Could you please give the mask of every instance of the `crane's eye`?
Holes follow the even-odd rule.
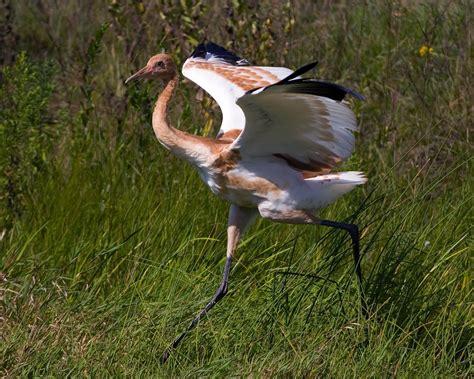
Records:
[[[155,63],[154,66],[156,68],[163,68],[165,67],[165,63],[163,61],[159,61]]]

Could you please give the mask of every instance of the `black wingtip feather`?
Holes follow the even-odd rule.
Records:
[[[194,50],[191,55],[190,57],[193,58],[205,58],[206,56],[206,50],[205,45],[204,43],[200,43]]]
[[[250,64],[247,60],[240,57],[228,50],[223,47],[211,42],[206,43],[202,43],[198,45],[191,55],[192,58],[201,58],[207,60],[213,58],[221,60],[226,63],[237,66],[245,66]]]
[[[316,80],[314,79],[294,79],[313,69],[317,66],[318,61],[315,61],[304,66],[298,69],[280,81],[271,86],[276,86],[289,85],[288,92],[303,93],[311,94],[330,98],[334,100],[341,101],[348,94],[359,100],[363,101],[365,100],[364,96],[353,90],[334,83]]]
[[[315,62],[310,63],[298,69],[277,83],[275,84],[280,84],[285,83],[309,71],[313,69],[317,66],[318,62],[319,61],[315,61]]]
[[[294,79],[286,82],[281,81],[273,85],[258,88],[247,91],[247,94],[257,93],[278,87],[280,92],[285,93],[298,93],[324,97],[337,101],[342,101],[346,95],[350,95],[358,100],[365,101],[365,97],[359,93],[353,90],[334,83],[312,79]]]
[[[357,92],[351,89],[345,87],[338,84],[319,80],[311,79],[296,79],[285,84],[288,86],[288,92],[302,93],[313,94],[311,95],[326,97],[338,101],[342,101],[346,95],[350,95],[358,100],[364,101],[365,100],[364,96]]]
[[[354,90],[335,83],[317,80],[307,80],[312,82],[319,91],[328,93],[328,97],[332,98],[335,100],[343,100],[346,95],[349,95],[360,101],[365,101],[365,97],[361,94]]]

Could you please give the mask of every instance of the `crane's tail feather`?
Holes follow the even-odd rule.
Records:
[[[324,175],[318,175],[318,176],[305,179],[307,181],[323,183],[342,184],[349,184],[358,185],[366,183],[367,178],[363,172],[355,171],[347,171],[349,172],[344,172],[328,174]]]
[[[324,207],[338,199],[339,197],[352,190],[356,186],[366,183],[367,179],[363,172],[350,171],[348,172],[343,172],[324,175],[305,179],[306,183],[310,186],[313,195],[311,201],[310,199],[312,209],[319,209]]]

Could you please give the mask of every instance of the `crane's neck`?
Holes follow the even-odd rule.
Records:
[[[165,80],[165,87],[157,99],[154,110],[152,120],[153,129],[157,138],[161,144],[175,155],[186,160],[195,165],[199,166],[205,163],[211,151],[202,138],[181,131],[172,127],[169,120],[168,109],[170,101],[178,85],[178,74],[176,73],[169,79]]]
[[[163,145],[169,150],[173,152],[180,147],[180,142],[177,134],[177,130],[170,125],[168,111],[169,104],[178,85],[178,75],[176,74],[164,82],[166,86],[159,96],[155,104],[152,120],[153,129],[158,140]]]

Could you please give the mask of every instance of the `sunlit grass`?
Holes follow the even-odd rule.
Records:
[[[225,254],[225,227],[227,206],[207,192],[195,173],[173,159],[164,170],[150,170],[148,178],[134,184],[107,174],[109,167],[102,167],[93,175],[78,167],[64,186],[51,179],[43,185],[49,191],[37,194],[29,222],[20,223],[9,235],[3,260],[3,333],[2,362],[17,374],[31,372],[40,373],[136,374],[225,375],[237,372],[244,374],[350,375],[363,371],[372,375],[384,373],[455,375],[466,370],[470,328],[468,302],[472,293],[468,262],[470,241],[468,204],[472,199],[468,183],[457,190],[456,195],[447,194],[433,201],[425,199],[433,182],[411,194],[390,184],[391,176],[374,177],[366,189],[347,196],[324,213],[326,218],[343,219],[357,213],[355,220],[362,228],[363,273],[371,310],[369,320],[364,320],[358,312],[359,300],[351,259],[350,244],[345,235],[313,227],[288,226],[259,222],[248,233],[239,250],[232,274],[230,293],[172,355],[166,367],[159,366],[160,353],[206,302],[219,282]],[[90,177],[108,177],[99,188]],[[104,188],[116,195],[104,195]]]

